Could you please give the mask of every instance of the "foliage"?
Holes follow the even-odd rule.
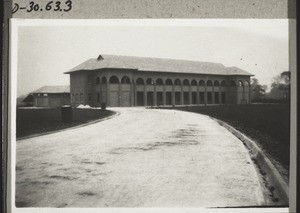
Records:
[[[267,87],[266,85],[260,85],[258,79],[254,78],[252,78],[251,81],[252,97],[252,101],[254,102],[258,102],[263,99],[265,98]]]
[[[268,98],[277,99],[290,99],[290,71],[285,71],[280,74],[273,79],[273,82],[271,86],[271,90],[269,94],[267,96]]]

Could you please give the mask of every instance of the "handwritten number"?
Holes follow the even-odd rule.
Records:
[[[30,5],[30,9],[28,10],[27,11],[27,12],[31,12],[33,10],[34,2],[32,1],[28,4]]]
[[[72,1],[70,0],[66,1],[65,3],[68,7],[68,9],[64,9],[65,12],[67,12],[71,10],[72,8]]]
[[[55,6],[53,5],[54,3],[54,1],[50,1],[46,4],[45,9],[47,11],[49,11],[53,9],[55,11],[63,11],[67,12],[71,10],[72,8],[72,0],[68,0],[64,2],[66,7],[65,9],[62,9],[61,4],[62,4],[61,1],[57,1],[55,2]],[[12,13],[16,13],[19,9],[23,9],[27,8],[26,12],[39,11],[39,10],[42,11],[43,9],[43,7],[42,9],[38,3],[37,5],[34,1],[30,1],[28,6],[26,7],[20,7],[18,3],[17,5],[15,2],[13,9],[12,8]]]
[[[52,5],[50,5],[54,2],[53,1],[49,1],[51,2],[48,2],[45,8],[47,11],[51,10],[52,9]]]
[[[59,1],[58,1],[54,4],[56,4],[56,9],[55,7],[54,11],[59,11],[60,10],[60,6],[61,2]]]

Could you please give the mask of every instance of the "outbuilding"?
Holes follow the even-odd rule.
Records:
[[[94,59],[90,59],[77,66],[65,73],[70,75],[70,83],[71,103],[74,107],[82,104],[97,107],[104,103],[108,106],[115,107],[144,106],[177,105],[196,105],[219,104],[247,104],[251,103],[251,97],[250,80],[251,74],[237,67],[226,67],[219,63],[153,58],[111,55],[99,55],[99,57]]]
[[[63,105],[70,104],[70,86],[44,86],[30,93],[23,101],[23,102],[28,101],[32,101],[32,105],[35,107],[59,107]]]

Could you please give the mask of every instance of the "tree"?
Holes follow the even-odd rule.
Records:
[[[252,78],[251,81],[252,96],[252,100],[255,102],[258,102],[265,98],[267,87],[266,85],[260,85],[258,79],[254,78]]]
[[[283,72],[274,78],[273,77],[273,82],[271,85],[271,89],[268,95],[268,98],[273,99],[286,99],[284,100],[290,99],[290,75],[291,75],[290,71],[285,71]]]

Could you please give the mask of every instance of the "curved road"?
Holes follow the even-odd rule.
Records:
[[[121,114],[111,119],[82,127],[24,140],[17,141],[16,190],[16,206],[53,207],[212,207],[237,206],[256,206],[265,204],[258,176],[247,150],[239,140],[223,127],[209,117],[203,115],[179,111],[136,108],[116,108]]]

